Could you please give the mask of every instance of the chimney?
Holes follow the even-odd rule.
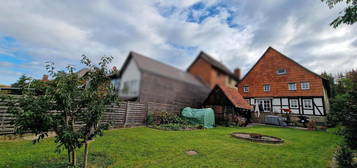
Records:
[[[43,81],[48,81],[48,77],[50,76],[47,75],[43,75],[42,80]]]
[[[117,67],[115,66],[113,66],[112,69],[113,71],[117,71]]]
[[[240,68],[236,68],[235,70],[234,68],[234,74],[240,81],[241,73]]]

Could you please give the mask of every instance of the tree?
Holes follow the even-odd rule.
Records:
[[[333,75],[331,73],[329,74],[326,72],[324,72],[320,75],[324,78],[328,80],[329,88],[330,88],[329,91],[329,97],[334,98],[336,94],[335,89],[335,79]]]
[[[335,28],[337,28],[340,24],[344,23],[343,24],[351,25],[357,22],[357,0],[321,0],[321,1],[326,3],[329,7],[329,8],[333,8],[336,5],[340,3],[345,1],[345,2],[347,6],[344,10],[345,11],[341,11],[340,14],[343,13],[343,14],[339,16],[329,24]]]
[[[81,77],[75,72],[73,66],[67,66],[65,71],[56,71],[53,63],[49,63],[46,67],[53,79],[50,81],[41,81],[29,83],[28,86],[21,86],[33,88],[24,90],[23,95],[17,100],[11,101],[9,107],[9,111],[15,115],[15,125],[18,133],[30,132],[35,133],[39,137],[33,142],[36,143],[47,136],[49,131],[53,131],[56,133],[55,140],[57,144],[56,151],[60,152],[65,148],[68,153],[68,161],[70,166],[76,166],[77,159],[76,154],[77,149],[85,145],[84,160],[83,166],[86,167],[87,163],[89,142],[97,135],[102,135],[103,126],[101,126],[100,121],[101,117],[106,105],[111,103],[115,98],[111,89],[110,81],[108,77],[109,71],[107,66],[111,61],[113,57],[102,57],[98,67],[92,64],[90,60],[83,54],[81,62],[90,69],[87,74]]]
[[[16,88],[24,88],[22,87],[27,86],[30,80],[30,78],[23,74],[24,75],[21,75],[17,82],[16,82],[12,84],[11,83],[11,87]]]

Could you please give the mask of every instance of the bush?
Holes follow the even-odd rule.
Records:
[[[203,127],[202,125],[196,124],[195,120],[190,119],[183,117],[181,117],[173,113],[163,112],[155,112],[154,114],[150,115],[148,115],[147,120],[147,124],[151,127],[167,130],[178,130],[197,129],[202,129]]]
[[[155,112],[153,115],[153,119],[156,124],[164,124],[175,123],[179,123],[179,116],[173,113],[163,112]]]
[[[153,125],[154,123],[154,118],[152,114],[149,114],[146,119],[147,126],[148,125]]]
[[[338,164],[338,167],[343,168],[352,168],[352,161],[353,155],[352,151],[348,146],[348,145],[344,143],[340,145],[335,154],[335,157]]]
[[[153,125],[152,127],[154,128],[166,130],[176,130],[174,131],[181,130],[186,130],[199,129],[203,129],[203,126],[199,125],[189,124],[173,123],[168,123],[170,124]]]
[[[346,102],[351,99],[349,94],[342,94],[337,96],[331,100],[331,108],[330,113],[327,114],[327,115],[328,124],[330,127],[338,125],[338,123],[345,120],[345,113],[346,113],[344,109],[346,108]]]

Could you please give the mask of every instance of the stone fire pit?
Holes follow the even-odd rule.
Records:
[[[233,138],[234,137],[240,139],[248,140],[254,142],[268,143],[272,144],[276,144],[283,143],[284,141],[283,139],[272,136],[264,135],[253,133],[244,133],[236,132],[231,134]]]

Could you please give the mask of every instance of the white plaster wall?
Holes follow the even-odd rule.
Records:
[[[280,99],[274,98],[272,103],[274,104],[272,105],[280,105]]]
[[[314,103],[315,101],[316,106],[323,106],[322,98],[314,98]]]
[[[250,100],[251,103],[249,104],[254,105],[255,103],[254,99],[255,100],[256,99],[252,98]]]
[[[273,112],[280,113],[281,112],[281,108],[277,106],[273,106]]]
[[[291,109],[292,113],[297,114],[299,114],[299,110],[297,109]]]
[[[323,88],[324,97],[324,101],[325,105],[326,114],[328,114],[330,110],[330,105],[327,92],[325,88]]]
[[[282,105],[287,105],[288,107],[288,99],[286,98],[282,98]]]
[[[312,115],[313,114],[313,110],[310,110],[304,109],[304,114],[311,114]]]
[[[135,95],[129,95],[132,96],[138,96],[139,94],[140,81],[141,77],[141,73],[138,68],[134,60],[132,59],[131,59],[122,75],[120,83],[120,89],[121,91],[124,87],[124,83],[127,82],[135,80],[139,81],[137,82],[138,84],[134,86],[130,86],[129,84],[129,89],[131,92],[135,91],[138,93]],[[121,96],[126,96],[125,94],[121,93]]]

